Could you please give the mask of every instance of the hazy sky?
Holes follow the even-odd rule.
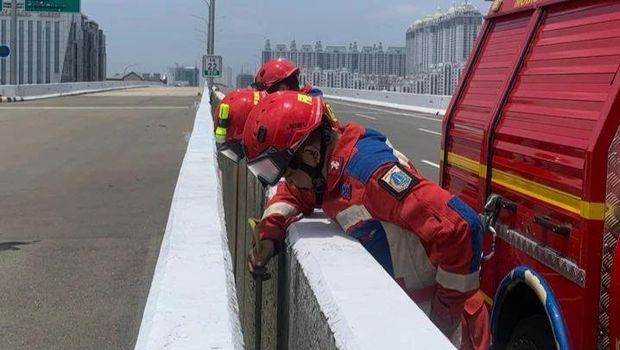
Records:
[[[346,45],[357,40],[359,46],[382,42],[384,46],[405,46],[405,31],[413,21],[427,14],[434,13],[439,5],[445,10],[453,1],[447,0],[315,0],[308,1],[290,0],[216,0],[216,53],[224,56],[224,64],[232,66],[236,76],[242,67],[253,72],[260,60],[260,54],[266,39],[270,39],[272,44],[282,43],[289,44],[294,38],[298,45],[322,40],[323,45]],[[176,64],[185,65],[199,65],[206,46],[206,25],[191,15],[207,17],[207,7],[203,0],[82,0],[82,11],[100,24],[107,36],[108,62],[108,76],[126,69],[141,72],[166,72],[167,68]],[[469,0],[485,14],[490,3],[482,0]]]

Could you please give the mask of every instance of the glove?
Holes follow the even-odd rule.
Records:
[[[264,268],[273,256],[275,251],[275,245],[273,241],[269,239],[258,242],[250,251],[248,255],[248,269],[251,273],[256,270]]]
[[[248,270],[252,273],[259,270],[263,270],[271,258],[274,254],[275,250],[275,245],[273,240],[268,239],[264,240],[260,240],[258,233],[257,226],[259,221],[255,218],[249,218],[248,223],[252,231],[254,239],[255,244],[248,254]]]

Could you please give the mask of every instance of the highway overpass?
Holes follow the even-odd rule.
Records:
[[[167,223],[172,219],[170,208],[200,100],[198,89],[150,87],[8,104],[0,107],[0,197],[0,301],[0,345],[8,349],[132,349],[136,343]],[[353,121],[383,131],[395,146],[406,154],[426,177],[437,181],[441,116],[335,100],[328,100],[342,122]],[[244,339],[250,350],[252,339]]]
[[[198,89],[146,88],[0,105],[0,295],[0,349],[130,349],[134,344],[168,216],[169,207],[195,115]]]

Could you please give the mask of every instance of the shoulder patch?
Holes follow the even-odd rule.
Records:
[[[399,164],[396,164],[386,172],[379,180],[380,185],[384,188],[399,200],[403,198],[405,194],[407,194],[411,188],[415,187],[420,181],[420,180],[412,175],[408,172]]]

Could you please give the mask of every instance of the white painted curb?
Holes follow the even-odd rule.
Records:
[[[290,225],[287,241],[302,269],[334,335],[337,349],[362,349],[366,350],[383,349],[456,349],[450,342],[363,247],[358,241],[346,236],[338,226],[319,214]]]
[[[379,106],[403,110],[432,114],[439,116],[445,115],[446,111],[445,109],[438,109],[416,106],[401,104],[391,103],[380,101],[366,99],[362,99],[342,96],[332,95],[327,94],[323,96],[330,99],[365,104]]]
[[[218,171],[209,93],[205,89],[176,187],[166,229],[143,317],[135,349],[140,350],[175,349],[191,350],[198,349],[242,350],[244,346],[239,317],[230,252],[228,248],[224,219],[221,185]]]
[[[95,93],[111,91],[128,89],[150,87],[154,85],[137,85],[135,86],[127,86],[107,88],[94,89],[82,90],[60,93],[56,93],[43,95],[32,96],[28,96],[22,97],[23,101],[29,101],[52,98],[70,96],[81,95]]]

